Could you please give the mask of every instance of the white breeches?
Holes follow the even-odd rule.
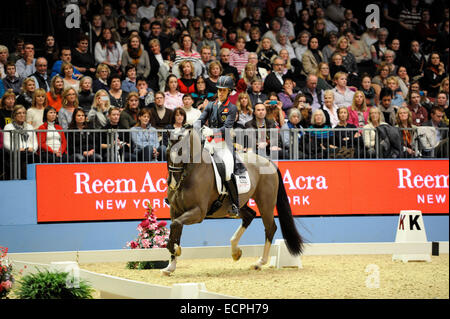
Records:
[[[234,170],[234,163],[232,151],[228,148],[225,141],[215,142],[214,138],[211,142],[206,141],[204,146],[211,154],[215,154],[217,158],[218,158],[224,163],[225,167],[225,177],[226,181],[229,181]]]

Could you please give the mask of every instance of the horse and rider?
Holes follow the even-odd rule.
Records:
[[[171,134],[167,150],[168,182],[167,200],[170,206],[171,221],[169,242],[167,247],[171,255],[170,265],[161,271],[168,276],[175,271],[177,258],[181,253],[180,243],[183,226],[202,222],[206,218],[238,217],[242,219],[241,224],[231,239],[232,258],[237,261],[243,252],[238,246],[239,240],[257,214],[248,204],[249,200],[253,199],[257,206],[265,229],[265,244],[262,256],[254,266],[254,269],[259,269],[268,262],[270,247],[277,228],[274,218],[275,207],[277,211],[283,237],[287,248],[292,255],[299,255],[303,248],[303,239],[297,230],[284,185],[282,175],[276,164],[269,159],[252,152],[239,153],[239,162],[233,146],[232,128],[237,117],[237,107],[229,101],[229,97],[234,87],[234,82],[229,76],[221,76],[217,83],[217,100],[208,103],[199,119],[195,122],[193,128],[185,128]],[[249,181],[249,187],[239,193],[234,174],[241,175],[243,167]],[[228,196],[224,197],[216,182],[218,178],[211,158],[217,167],[222,166],[223,183]],[[183,155],[184,145],[187,145],[188,153]],[[220,205],[215,206],[221,197]],[[202,136],[205,141],[202,145]]]

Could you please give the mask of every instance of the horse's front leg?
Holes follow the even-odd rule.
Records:
[[[168,266],[162,270],[162,274],[169,275],[175,271],[176,265],[177,257],[181,255],[181,248],[180,243],[182,232],[183,226],[201,222],[203,220],[200,208],[196,207],[188,211],[187,211],[177,218],[171,222],[170,229],[169,242],[167,246],[168,249],[171,254],[171,258],[170,262]]]

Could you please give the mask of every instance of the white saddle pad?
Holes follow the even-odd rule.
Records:
[[[244,174],[240,175],[235,175],[236,183],[238,190],[238,194],[241,194],[246,193],[250,191],[251,184],[249,176],[247,169]],[[225,186],[219,173],[215,162],[212,157],[212,155],[210,155],[211,156],[211,160],[214,170],[217,190],[220,195],[227,194],[227,192]],[[236,154],[237,157],[240,154]]]

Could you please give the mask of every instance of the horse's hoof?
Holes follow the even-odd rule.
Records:
[[[174,249],[174,255],[177,256],[177,257],[181,255],[181,247],[179,245],[175,244]]]
[[[232,257],[234,261],[238,261],[241,257],[242,255],[242,251],[243,250],[239,249],[234,253],[232,253]]]
[[[162,275],[165,276],[170,276],[172,272],[165,269],[162,269],[161,272]]]

